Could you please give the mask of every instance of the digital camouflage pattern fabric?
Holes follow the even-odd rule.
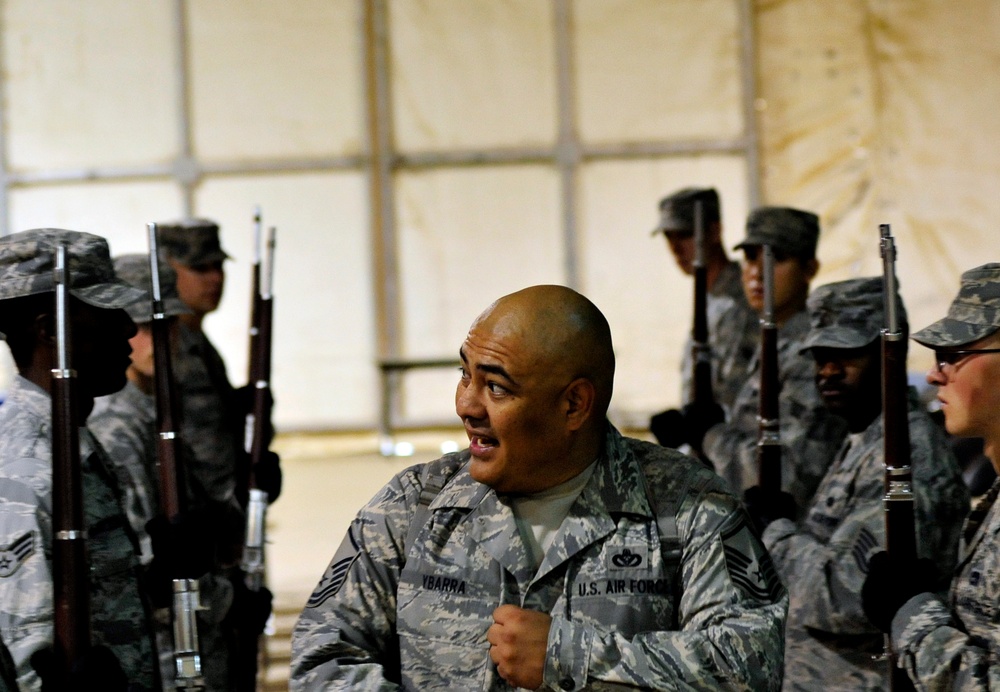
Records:
[[[999,479],[980,502],[967,524],[947,602],[934,594],[921,594],[909,600],[897,613],[892,624],[892,638],[901,663],[919,689],[971,691],[1000,689],[1000,506],[996,502],[1000,487]],[[978,527],[972,517],[983,520]]]
[[[742,286],[740,264],[731,260],[720,273],[707,297],[707,311],[709,342],[711,353],[713,393],[716,401],[728,414],[732,409],[739,391],[748,377],[748,370],[759,341],[759,317],[746,301]],[[685,347],[681,368],[682,378],[682,403],[690,403],[693,395],[692,341],[689,335]]]
[[[46,228],[29,230],[0,237],[0,300],[46,293],[54,291],[54,259],[56,247],[65,243],[67,268],[70,275],[69,294],[94,307],[109,309],[121,308],[145,295],[142,291],[129,286],[117,278],[113,271],[107,242],[103,237],[76,231]]]
[[[804,310],[789,319],[778,329],[778,352],[780,399],[780,428],[782,463],[782,489],[793,496],[800,510],[807,506],[846,434],[846,423],[828,411],[819,394],[814,381],[815,365],[811,355],[799,353],[809,327],[808,313]],[[711,427],[703,440],[703,451],[713,463],[716,470],[730,485],[734,492],[739,493],[758,483],[757,459],[758,421],[760,391],[759,346],[751,363],[748,377],[736,398],[731,416],[727,422]]]
[[[885,546],[883,425],[880,416],[863,432],[848,437],[819,487],[799,526],[786,519],[775,520],[764,532],[763,539],[789,592],[789,611],[786,629],[784,690],[851,692],[886,689],[888,678],[887,662],[875,659],[883,650],[883,636],[865,617],[860,596],[870,557]],[[939,569],[940,584],[946,584],[956,560],[962,522],[969,508],[969,495],[943,431],[921,409],[915,390],[911,390],[908,411],[919,556],[933,559]]]
[[[0,636],[9,648],[17,667],[20,688],[24,691],[40,689],[40,681],[28,662],[33,652],[52,645],[54,612],[51,569],[52,531],[52,505],[51,400],[45,391],[18,375],[0,411],[0,557]],[[119,490],[104,451],[85,426],[79,429],[84,505],[91,570],[90,588],[93,643],[106,646],[116,655],[128,679],[141,691],[158,688],[151,619],[139,587],[138,544],[118,503]]]
[[[746,237],[733,249],[742,249],[749,246],[770,245],[775,251],[799,258],[814,258],[820,231],[819,218],[811,212],[787,207],[760,207],[750,212],[746,224]]]
[[[773,690],[780,686],[783,628],[787,597],[762,546],[749,529],[744,511],[718,478],[693,459],[657,445],[626,438],[610,428],[604,453],[537,572],[519,535],[509,501],[471,479],[463,466],[429,504],[429,516],[407,554],[403,545],[421,493],[420,465],[400,473],[361,510],[293,631],[292,689],[507,690],[490,659],[486,635],[495,608],[507,602],[552,614],[543,686],[568,690],[606,690],[619,688]],[[672,515],[683,548],[679,564],[663,559],[655,512],[644,490],[646,482],[654,498],[676,498],[678,511]],[[467,461],[467,450],[431,464]]]
[[[981,339],[1000,329],[1000,263],[989,263],[962,273],[959,292],[951,304],[947,316],[913,335],[913,339],[926,346],[933,347],[950,347],[963,345]]]
[[[811,292],[807,300],[807,307],[810,317],[810,328],[801,347],[803,351],[816,347],[844,349],[855,349],[864,347],[878,339],[885,324],[885,315],[882,277],[868,277],[835,282],[819,286]],[[901,299],[896,295],[896,312],[898,325],[904,333],[908,331],[907,313]]]

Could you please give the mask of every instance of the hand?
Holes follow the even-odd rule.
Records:
[[[231,579],[233,587],[233,598],[228,617],[238,630],[253,637],[263,632],[272,611],[273,594],[267,588],[262,586],[258,591],[252,591],[247,587],[241,570]]]
[[[649,424],[649,428],[659,444],[665,447],[676,448],[684,444],[685,440],[683,413],[677,409],[668,409],[652,416]]]
[[[885,550],[873,555],[869,562],[867,576],[861,590],[862,605],[866,616],[880,631],[888,633],[891,629],[892,620],[899,609],[911,598],[917,594],[932,591],[936,580],[937,571],[934,562],[927,558],[905,561],[893,561]]]
[[[683,429],[686,435],[686,440],[693,449],[698,450],[702,448],[703,439],[708,430],[715,425],[725,421],[725,413],[721,406],[713,400],[705,403],[697,403],[693,402],[685,405],[682,410],[683,422]]]
[[[211,570],[214,564],[218,539],[218,512],[209,508],[201,508],[181,513],[171,520],[160,514],[145,524],[153,547],[153,560],[148,570],[150,593],[155,605],[162,606],[170,603],[172,591],[171,581],[176,578],[197,578]]]
[[[261,455],[261,459],[253,468],[254,478],[256,487],[268,493],[268,504],[273,503],[281,493],[283,476],[280,464],[280,456],[268,449]]]
[[[551,625],[551,618],[548,614],[530,610],[507,604],[499,607],[493,612],[494,624],[487,630],[487,639],[491,645],[490,656],[497,668],[499,675],[511,686],[534,690],[542,685],[549,630]]]
[[[108,690],[112,692],[124,692],[128,687],[128,682],[119,662],[113,652],[105,646],[94,646],[84,653],[75,663],[69,671],[60,670],[56,663],[53,648],[44,648],[33,653],[30,659],[30,664],[42,681],[41,692],[63,692],[67,690]]]
[[[784,518],[794,520],[797,514],[797,507],[794,499],[790,494],[783,491],[770,491],[758,486],[754,486],[744,491],[743,502],[746,510],[753,524],[760,534],[774,520]]]

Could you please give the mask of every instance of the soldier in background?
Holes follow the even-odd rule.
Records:
[[[881,388],[882,384],[881,329],[885,322],[882,276],[830,283],[814,290],[807,301],[811,325],[801,349],[815,360],[815,383],[828,409],[848,422],[848,434],[798,526],[792,520],[769,515],[773,508],[748,500],[747,507],[761,526],[773,518],[762,537],[788,590],[790,600],[785,643],[785,690],[839,691],[884,690],[888,674],[885,660],[879,660],[884,637],[862,612],[861,591],[871,555],[885,545],[885,514],[882,500],[885,493],[884,446]],[[922,408],[914,388],[908,396],[908,416],[918,554],[933,560],[937,569],[935,585],[945,584],[955,564],[961,525],[969,506],[968,492],[945,435]],[[897,309],[903,333],[907,332],[905,309],[900,300]],[[760,488],[751,488],[746,495],[752,499]]]
[[[155,367],[150,298],[145,295],[124,307],[138,328],[132,340],[131,364],[126,373],[128,381],[121,391],[96,399],[88,424],[108,453],[123,490],[123,505],[143,548],[142,560],[147,567],[146,585],[152,602],[156,605],[157,642],[160,655],[161,674],[168,688],[175,675],[170,607],[172,600],[171,581],[174,577],[199,578],[201,608],[198,613],[202,668],[208,692],[228,689],[228,650],[219,626],[233,604],[233,589],[229,580],[209,572],[216,566],[217,525],[231,523],[241,514],[234,498],[228,506],[221,506],[196,491],[188,477],[178,490],[185,512],[168,523],[160,511],[156,435]],[[114,258],[115,275],[132,286],[146,291],[151,285],[149,255],[131,254]],[[177,294],[175,271],[160,263],[163,309],[168,318],[190,313]],[[171,336],[176,340],[177,321],[170,319]],[[192,453],[185,445],[184,460],[190,461]]]
[[[177,293],[191,313],[181,315],[175,373],[182,418],[181,434],[194,454],[188,469],[196,492],[221,505],[230,505],[235,501],[245,508],[249,470],[249,456],[243,445],[246,414],[251,404],[249,386],[236,391],[229,381],[224,361],[203,330],[204,317],[218,308],[223,294],[225,275],[223,264],[228,257],[221,247],[218,224],[205,218],[187,220],[157,224],[162,254],[177,275]],[[234,597],[240,604],[229,609],[229,616],[222,625],[228,644],[230,669],[243,665],[241,642],[245,641],[249,630],[262,631],[271,609],[270,593],[265,589],[255,592],[247,590],[239,564],[244,536],[244,516],[224,527],[218,570],[232,581]],[[278,456],[270,451],[255,470],[257,486],[268,493],[269,501],[277,499],[281,489],[281,474]],[[231,674],[230,686],[237,679]]]
[[[934,592],[936,566],[923,559],[914,565],[892,563],[884,552],[873,556],[862,593],[865,612],[874,624],[890,634],[900,662],[918,689],[951,690],[1000,690],[1000,503],[1000,481],[996,481],[974,507],[964,525],[956,570],[946,600]],[[949,308],[947,316],[913,335],[913,340],[935,350],[935,367],[927,374],[927,382],[936,386],[948,433],[958,436],[984,438],[984,450],[996,469],[1000,469],[1000,340],[1000,264],[992,263],[962,273],[960,290]]]
[[[680,189],[659,202],[660,220],[652,232],[654,236],[662,233],[678,267],[688,276],[692,276],[695,253],[695,204],[701,203],[706,244],[705,261],[708,291],[707,300],[708,333],[712,356],[713,393],[716,401],[728,414],[740,388],[746,379],[748,366],[756,349],[759,338],[759,317],[747,302],[742,286],[739,262],[729,259],[723,246],[719,196],[714,188],[691,188]],[[692,344],[690,332],[685,344],[681,367],[682,381],[682,405],[692,401]],[[659,426],[651,422],[651,431],[655,436]]]
[[[85,421],[96,397],[119,390],[125,383],[130,350],[128,340],[136,329],[122,307],[146,294],[116,280],[105,239],[90,234],[56,229],[37,229],[0,237],[0,331],[4,332],[19,373],[0,412],[0,545],[5,547],[0,574],[0,635],[14,658],[22,691],[41,689],[41,676],[55,687],[52,649],[54,628],[52,572],[52,527],[51,370],[55,365],[53,258],[57,244],[66,243],[70,298],[72,367],[76,370],[80,421]],[[134,689],[159,689],[150,613],[140,591],[138,544],[118,500],[120,489],[105,451],[85,425],[79,431],[84,510],[92,577],[89,584],[94,654],[84,667],[95,664],[102,689],[124,689],[124,682],[114,680],[123,673]]]
[[[820,266],[815,254],[820,230],[818,217],[810,212],[786,207],[761,207],[751,212],[747,221],[745,239],[735,247],[744,251],[742,273],[743,289],[751,307],[760,314],[764,310],[762,245],[770,245],[774,252],[774,320],[778,328],[778,367],[782,469],[782,489],[792,495],[798,508],[806,507],[846,434],[846,423],[830,413],[820,397],[814,382],[814,364],[811,356],[799,352],[809,327],[809,317],[805,308],[810,284]],[[738,394],[729,421],[724,423],[687,416],[677,424],[676,433],[692,445],[700,439],[702,451],[735,492],[741,493],[758,482],[757,445],[759,434],[760,374],[760,350],[759,345],[745,381]]]
[[[361,510],[302,614],[293,634],[292,689],[388,689],[396,684],[410,690],[592,689],[617,686],[652,689],[711,688],[774,690],[779,688],[786,595],[739,504],[717,476],[694,459],[661,446],[624,437],[606,420],[615,367],[610,328],[597,307],[575,291],[561,286],[534,286],[497,300],[474,322],[460,351],[464,365],[456,393],[456,410],[471,440],[469,449],[399,473]]]

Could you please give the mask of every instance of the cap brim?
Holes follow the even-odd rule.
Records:
[[[655,236],[660,234],[681,233],[689,235],[693,235],[694,232],[684,227],[664,226],[656,226],[650,233],[650,236]]]
[[[799,350],[799,354],[804,354],[814,348],[857,349],[863,348],[869,345],[878,338],[879,334],[873,336],[860,333],[854,330],[838,327],[827,327],[808,334]]]
[[[102,283],[84,287],[75,287],[70,289],[70,294],[87,304],[101,309],[118,309],[123,308],[140,300],[144,297],[148,300],[148,293],[123,283]]]
[[[913,334],[911,338],[922,345],[932,348],[961,346],[979,340],[1000,330],[1000,326],[988,324],[978,325],[946,317]]]
[[[149,298],[134,304],[126,309],[133,321],[137,324],[146,324],[152,321],[152,306]],[[179,298],[172,297],[163,299],[163,314],[167,317],[174,317],[187,314],[193,314],[191,310]]]

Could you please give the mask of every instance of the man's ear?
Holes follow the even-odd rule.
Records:
[[[55,326],[55,316],[51,313],[40,313],[34,320],[31,326],[34,336],[35,345],[53,345],[56,339]]]
[[[581,377],[572,381],[564,390],[563,397],[568,428],[572,431],[580,429],[591,417],[596,397],[596,390],[593,383],[589,379]]]

